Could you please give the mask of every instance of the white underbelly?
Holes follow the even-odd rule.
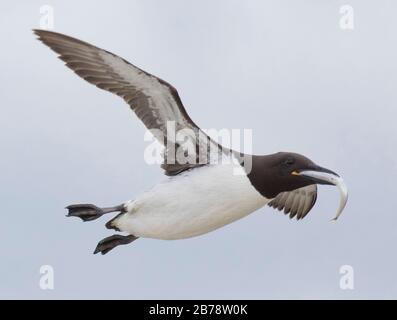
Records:
[[[231,164],[225,165],[216,165],[198,168],[171,178],[157,185],[127,205],[128,212],[117,219],[114,223],[120,230],[136,236],[161,239],[178,239],[191,237],[206,233],[244,217],[268,203],[269,199],[265,198],[256,191],[245,174],[235,174],[236,165]],[[242,168],[238,168],[239,172],[243,173]]]

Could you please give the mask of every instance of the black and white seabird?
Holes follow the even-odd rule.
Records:
[[[336,218],[340,215],[347,201],[347,190],[341,178],[333,171],[320,167],[306,157],[295,153],[284,152],[268,155],[245,155],[223,148],[206,135],[189,117],[175,88],[166,82],[138,68],[116,55],[87,43],[62,34],[41,30],[34,30],[39,39],[57,53],[70,69],[88,82],[122,97],[149,130],[160,132],[156,137],[165,148],[165,156],[162,166],[168,178],[140,196],[115,207],[101,208],[91,204],[79,204],[67,206],[69,216],[76,216],[85,221],[94,220],[107,213],[118,212],[120,213],[106,224],[108,228],[127,233],[127,236],[116,234],[106,238],[99,242],[94,252],[105,254],[120,244],[127,244],[141,237],[171,240],[193,237],[209,232],[242,218],[266,205],[282,210],[292,218],[303,219],[314,205],[317,197],[317,184],[335,185],[340,189],[341,199]],[[196,161],[179,161],[171,151],[183,147],[167,135],[167,122],[174,122],[176,130],[188,129],[200,137],[187,136],[199,152],[195,153]],[[233,158],[234,162],[220,161],[214,162],[203,150],[217,153],[216,159]],[[248,170],[244,159],[250,159],[250,165]]]

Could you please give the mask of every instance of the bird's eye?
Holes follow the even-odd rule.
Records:
[[[293,158],[289,158],[285,160],[284,163],[285,165],[289,166],[293,164],[294,163],[294,159]]]

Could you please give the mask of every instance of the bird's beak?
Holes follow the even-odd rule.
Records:
[[[346,205],[348,198],[348,191],[346,186],[343,180],[339,175],[332,171],[328,169],[315,165],[306,170],[298,171],[294,171],[291,173],[292,175],[303,176],[308,178],[317,184],[334,185],[339,189],[340,195],[340,201],[338,209],[335,218],[332,220],[337,220],[341,214]]]

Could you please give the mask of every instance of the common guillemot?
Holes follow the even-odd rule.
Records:
[[[42,30],[33,30],[39,39],[57,53],[70,69],[88,82],[122,97],[149,130],[157,130],[156,138],[165,148],[164,161],[162,167],[169,178],[135,199],[114,207],[100,208],[91,204],[76,204],[68,206],[68,216],[76,216],[87,222],[96,219],[107,213],[118,212],[120,213],[106,224],[107,228],[127,233],[128,235],[115,234],[100,241],[94,252],[105,254],[120,244],[127,244],[141,237],[171,240],[193,237],[209,232],[239,219],[266,205],[273,207],[299,220],[305,217],[315,204],[317,196],[317,184],[337,185],[342,195],[336,218],[340,215],[347,202],[347,190],[341,178],[331,170],[320,167],[309,159],[299,154],[287,152],[281,152],[270,155],[246,155],[224,148],[206,135],[189,117],[175,88],[166,82],[138,68],[114,54],[77,39],[58,33]],[[174,122],[177,130],[189,129],[201,138],[187,134],[188,137],[199,152],[194,153],[195,161],[179,161],[170,150],[174,150],[177,143],[169,139],[166,129],[168,122]],[[225,158],[233,158],[234,163],[218,161]],[[248,170],[245,162],[247,158],[251,162]],[[210,159],[215,152],[217,162]],[[184,152],[183,146],[177,145]]]

